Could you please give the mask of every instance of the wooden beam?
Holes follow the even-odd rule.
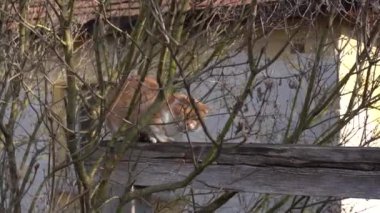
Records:
[[[233,144],[225,144],[218,160],[193,181],[192,186],[201,189],[225,189],[246,192],[318,196],[326,196],[360,198],[380,198],[380,148],[302,146],[296,145],[250,144],[239,145]],[[136,185],[147,186],[181,180],[194,169],[192,159],[202,160],[212,144],[200,143],[192,143],[192,149],[188,143],[144,144],[140,143],[124,157],[113,175],[113,180],[117,185],[125,183],[128,178],[134,178]]]

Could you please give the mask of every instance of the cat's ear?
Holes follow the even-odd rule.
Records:
[[[158,82],[157,82],[156,78],[155,78],[152,76],[146,76],[144,79],[144,86],[145,86],[150,89],[153,90],[158,90],[159,88]]]
[[[205,103],[204,106],[205,107],[204,110],[205,114],[209,114],[211,110],[210,109]]]
[[[203,114],[207,114],[211,111],[210,110],[209,106],[199,101],[197,104],[198,109],[202,111],[203,112],[205,113]]]

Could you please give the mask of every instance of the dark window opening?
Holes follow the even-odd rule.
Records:
[[[305,44],[303,41],[302,43],[300,42],[296,43],[293,43],[291,46],[291,51],[290,49],[291,54],[304,53],[305,53]]]

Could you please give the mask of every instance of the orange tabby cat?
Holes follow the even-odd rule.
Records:
[[[157,97],[159,89],[159,86],[156,80],[152,77],[146,77],[143,82],[139,81],[140,76],[131,76],[126,82],[114,102],[111,106],[108,114],[106,120],[107,127],[113,132],[116,132],[125,122],[129,126],[133,126],[138,123],[141,118],[144,114],[154,102]],[[151,120],[151,124],[144,131],[148,133],[150,141],[154,143],[159,142],[163,142],[174,141],[173,136],[174,136],[181,132],[190,131],[195,131],[200,127],[200,123],[196,114],[195,110],[191,105],[189,97],[180,93],[174,93],[173,95],[169,96],[163,104],[158,112],[154,114]],[[133,108],[132,113],[128,120],[124,119],[126,116],[131,103],[131,100],[139,84],[141,84],[141,86],[137,102]],[[208,106],[195,99],[197,110],[202,118],[206,116],[208,112]]]

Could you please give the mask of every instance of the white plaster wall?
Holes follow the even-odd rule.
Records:
[[[309,81],[309,77],[315,56],[313,53],[315,50],[310,41],[307,45],[306,53],[298,54],[291,54],[288,48],[281,57],[270,66],[258,74],[251,94],[247,99],[243,108],[244,113],[239,115],[235,120],[235,124],[230,130],[226,140],[239,141],[238,135],[234,134],[239,122],[245,123],[248,133],[248,142],[253,143],[283,143],[287,126],[290,125],[290,132],[295,128],[303,105]],[[211,115],[206,118],[207,127],[214,137],[218,134],[223,127],[228,117],[228,111],[234,103],[236,97],[241,91],[247,80],[249,73],[247,62],[247,56],[245,51],[242,51],[237,54],[231,52],[232,57],[227,60],[204,75],[205,82],[197,82],[193,84],[193,93],[195,97],[202,97],[210,92],[210,88],[215,87],[213,92],[205,98],[207,104],[211,106]],[[337,82],[337,76],[336,72],[337,68],[335,58],[330,53],[326,53],[320,65],[320,71],[318,75],[319,80],[316,86],[323,91],[327,91]],[[269,60],[273,57],[286,41],[286,36],[281,32],[275,32],[272,36],[268,37],[267,52],[263,57],[262,64]],[[336,119],[330,119],[323,124],[305,131],[298,143],[312,144],[317,140],[319,136],[333,125]],[[334,105],[316,120],[323,120],[337,115],[337,105]],[[196,133],[190,134],[192,141],[208,141],[204,134]],[[312,109],[316,106],[321,95],[317,95],[310,107]],[[291,111],[294,101],[295,103],[294,112]],[[258,52],[262,45],[260,45],[255,52]],[[187,140],[184,136],[181,140]],[[301,87],[298,92],[297,86]],[[265,40],[259,44],[266,43]]]

